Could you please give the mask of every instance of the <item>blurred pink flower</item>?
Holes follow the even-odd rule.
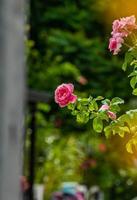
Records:
[[[77,81],[82,85],[86,85],[88,81],[84,76],[79,76]]]
[[[73,84],[69,83],[67,84],[62,84],[57,87],[55,91],[55,102],[59,104],[60,107],[64,107],[68,105],[70,103],[75,103],[76,99],[77,101],[77,96],[73,94],[74,88]]]

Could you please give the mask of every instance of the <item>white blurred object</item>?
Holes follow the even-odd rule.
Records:
[[[88,191],[86,186],[84,185],[77,185],[76,189],[78,193],[79,192],[83,193],[84,197],[84,199],[87,199],[87,191]]]
[[[104,194],[103,193],[98,186],[93,186],[89,189],[88,196],[88,200],[104,200]]]
[[[34,200],[43,200],[44,196],[44,185],[40,184],[35,184],[34,187]]]

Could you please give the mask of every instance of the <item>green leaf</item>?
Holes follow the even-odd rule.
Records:
[[[134,89],[137,82],[137,76],[135,76],[131,78],[130,83],[131,87]]]
[[[127,67],[127,62],[124,62],[122,66],[123,71],[126,71]]]
[[[97,112],[98,108],[98,104],[97,104],[95,99],[93,99],[89,104],[89,111],[92,111],[96,110]]]
[[[118,97],[116,97],[112,99],[111,104],[116,105],[125,103],[124,102],[124,100]]]
[[[136,70],[134,71],[128,75],[128,77],[137,76],[137,71]]]
[[[99,133],[102,132],[103,128],[103,124],[102,120],[98,117],[97,117],[93,119],[93,129],[97,132]]]
[[[116,113],[120,111],[120,109],[119,105],[111,105],[110,107],[110,111],[115,112]]]
[[[108,115],[107,115],[106,111],[101,111],[98,113],[98,117],[103,120],[109,121]]]
[[[90,119],[92,119],[96,117],[97,115],[97,113],[91,113],[90,115]]]
[[[99,96],[95,98],[96,101],[101,100],[105,99],[103,98],[105,97]]]
[[[77,110],[74,110],[70,113],[74,116],[76,116],[78,112]]]
[[[70,110],[74,110],[75,106],[76,105],[71,103],[69,104],[68,104],[67,108]]]
[[[122,127],[119,127],[120,130],[128,133],[130,132],[129,128],[126,126]]]
[[[109,105],[110,104],[110,100],[108,99],[106,99],[100,102],[103,104],[105,104]]]
[[[77,115],[76,120],[77,118],[77,122],[82,123],[87,123],[89,120],[89,113],[84,111],[82,112],[78,112]]]
[[[137,95],[137,88],[135,89],[134,89],[132,93],[133,95]]]
[[[84,105],[88,105],[89,101],[89,99],[87,98],[82,98],[81,100],[81,104]]]
[[[129,153],[133,153],[132,147],[132,143],[130,141],[126,144],[126,148]]]
[[[129,66],[132,61],[134,57],[133,54],[133,52],[132,51],[128,51],[125,55],[125,59],[123,64],[122,67],[122,68],[125,72],[128,66],[128,64]]]
[[[104,129],[104,131],[106,138],[109,138],[111,134],[112,130],[111,132],[111,126],[106,126]]]

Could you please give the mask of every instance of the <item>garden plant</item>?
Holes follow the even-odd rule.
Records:
[[[74,85],[71,83],[64,83],[59,85],[55,91],[55,102],[59,104],[60,107],[65,107],[66,105],[70,111],[71,109],[71,114],[76,117],[77,122],[82,123],[86,123],[90,120],[94,121],[93,122],[93,128],[95,131],[100,133],[103,132],[107,138],[113,135],[117,134],[121,137],[125,137],[125,134],[130,134],[130,138],[126,145],[126,148],[129,153],[133,153],[133,145],[136,149],[137,141],[137,109],[127,111],[127,112],[120,116],[117,115],[120,110],[120,106],[125,101],[118,97],[115,97],[111,99],[106,99],[101,96],[93,97],[92,95],[87,98],[82,98],[74,94]],[[123,45],[127,46],[127,50],[125,54],[125,59],[122,68],[125,72],[129,68],[131,73],[127,76],[130,78],[130,84],[133,90],[132,94],[137,96],[137,41],[136,32],[137,28],[136,19],[134,15],[127,17],[118,19],[113,22],[111,37],[109,41],[109,50],[115,55],[119,53]]]

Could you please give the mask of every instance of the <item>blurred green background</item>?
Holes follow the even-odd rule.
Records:
[[[26,42],[28,85],[29,89],[51,93],[53,97],[52,101],[48,104],[38,103],[36,117],[37,123],[35,173],[35,182],[44,184],[45,190],[45,199],[50,199],[53,192],[57,190],[62,182],[67,181],[76,181],[80,183],[85,184],[89,187],[93,185],[98,185],[105,193],[105,200],[129,200],[136,196],[137,190],[137,155],[131,155],[127,153],[125,147],[126,139],[122,139],[118,137],[114,137],[107,141],[102,134],[93,133],[91,122],[85,125],[77,124],[66,108],[61,109],[54,103],[54,90],[59,84],[72,82],[75,86],[75,90],[78,95],[83,97],[101,95],[110,98],[118,96],[124,99],[126,103],[122,108],[122,112],[129,109],[133,108],[137,105],[131,94],[131,89],[129,85],[129,80],[126,78],[128,73],[123,72],[121,68],[123,57],[122,53],[118,56],[112,56],[108,49],[108,42],[111,30],[111,23],[115,18],[133,14],[136,12],[135,1],[133,0],[127,3],[121,0],[112,2],[111,0],[43,0],[32,0],[29,15],[30,22],[26,25],[26,31],[28,34],[29,38]],[[30,146],[30,130],[28,127],[27,134],[25,160],[25,175],[28,176],[28,154]],[[28,125],[29,123],[29,113],[28,115]]]

